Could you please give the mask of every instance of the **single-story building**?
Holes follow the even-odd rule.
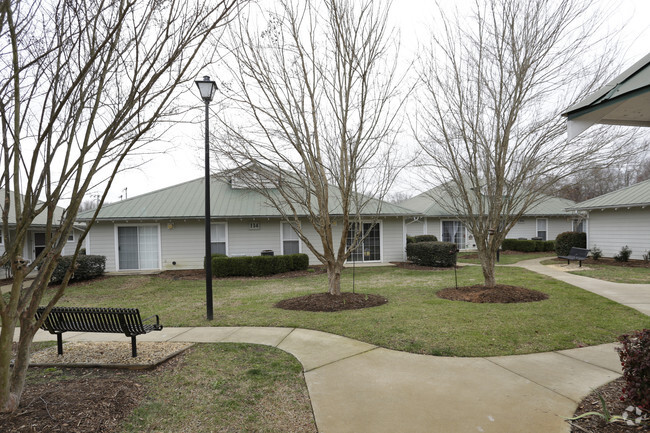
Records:
[[[46,237],[46,230],[48,222],[46,212],[42,212],[35,217],[28,230],[25,244],[23,249],[22,256],[24,260],[32,261],[42,252],[45,247]],[[15,206],[16,206],[14,194],[10,192],[10,212],[8,212],[8,235],[10,239],[14,236],[16,225]],[[61,255],[72,254],[76,245],[77,238],[81,233],[81,229],[75,229],[68,235],[68,241],[64,247]],[[53,218],[55,222],[60,220],[65,210],[64,208],[57,206],[54,211]],[[0,254],[5,254],[5,235],[0,229]],[[5,193],[4,189],[0,188],[0,197],[4,197]],[[0,205],[0,213],[4,207]]]
[[[614,257],[626,244],[632,251],[631,259],[639,259],[650,250],[650,179],[631,186],[587,200],[569,208],[570,211],[581,212],[588,215],[587,238],[587,248],[599,247],[605,257]]]
[[[473,236],[465,227],[458,217],[440,204],[444,199],[437,200],[433,198],[445,193],[440,188],[434,188],[400,203],[400,205],[414,210],[423,215],[407,219],[406,225],[407,235],[412,236],[426,234],[434,234],[440,241],[455,242],[458,248],[462,250],[476,248]],[[573,201],[555,197],[548,197],[526,211],[523,216],[509,232],[505,238],[522,238],[529,239],[538,237],[544,240],[554,240],[559,233],[573,230],[584,231],[585,222],[574,213],[566,210],[568,206],[576,205]]]
[[[205,249],[205,180],[201,178],[103,206],[87,237],[87,253],[106,256],[106,271],[194,269],[202,268]],[[248,188],[234,177],[227,179],[213,175],[210,186],[211,232],[212,252],[225,254],[229,256],[260,255],[262,251],[269,250],[276,254],[306,253],[311,264],[321,264],[299,238],[290,225],[282,221],[281,215],[260,193]],[[397,205],[374,200],[365,208],[364,231],[371,231],[351,259],[359,262],[382,263],[405,260],[406,227],[405,219],[417,213]],[[301,223],[304,232],[313,245],[320,246],[321,240],[305,216]],[[79,222],[88,221],[93,213],[87,212],[78,215]],[[330,214],[335,217],[340,213],[334,204]],[[373,221],[378,213],[377,224],[373,226]]]

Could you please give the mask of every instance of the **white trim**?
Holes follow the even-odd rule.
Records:
[[[227,221],[216,221],[218,222],[211,221],[210,223],[211,237],[211,243],[213,242],[212,235],[212,226],[215,225],[224,225],[224,232],[225,252],[226,256],[229,256],[229,244],[228,240],[229,238],[228,234],[229,226]]]
[[[137,227],[152,226],[157,227],[158,245],[158,252],[157,257],[158,259],[157,268],[148,268],[145,270],[151,270],[162,269],[162,249],[161,230],[160,223],[115,223],[114,226],[114,234],[115,256],[115,267],[117,272],[123,270],[119,268],[119,244],[118,231],[119,227]],[[134,270],[142,270],[140,267],[140,263],[138,263],[138,269]],[[126,271],[131,271],[135,269],[123,269]]]
[[[302,253],[303,248],[302,247],[302,242],[299,235],[298,234],[290,223],[284,221],[280,221],[280,249],[281,255],[285,255],[284,246],[284,224],[289,225],[296,235],[296,239],[298,243],[298,253]],[[295,239],[289,239],[292,241]]]
[[[364,254],[362,252],[362,261],[357,261],[354,263],[383,263],[384,258],[383,249],[383,220],[377,220],[374,224],[379,226],[380,246],[379,244],[380,250],[379,254],[381,259],[377,260],[365,260]],[[372,220],[362,220],[358,222],[361,224],[361,229],[363,233],[363,224],[373,224]],[[345,263],[353,263],[346,259]],[[357,246],[358,249],[362,244]],[[347,232],[346,234],[346,240],[347,238]]]

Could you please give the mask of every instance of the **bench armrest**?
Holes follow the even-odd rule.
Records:
[[[143,318],[143,323],[144,323],[153,318],[155,318],[155,324],[157,327],[160,326],[159,320],[159,316],[157,315],[153,315],[144,319]]]

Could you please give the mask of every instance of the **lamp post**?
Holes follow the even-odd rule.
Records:
[[[217,88],[216,82],[211,80],[209,76],[204,76],[202,80],[196,80],[195,82],[199,90],[201,97],[205,103],[205,260],[204,264],[206,269],[206,292],[207,320],[213,320],[213,306],[212,283],[211,260],[211,232],[210,221],[211,217],[210,210],[210,180],[209,157],[209,124],[208,120],[209,112],[209,105]]]

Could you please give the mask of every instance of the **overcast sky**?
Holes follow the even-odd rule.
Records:
[[[196,97],[196,112],[191,117],[197,120],[196,124],[182,124],[172,129],[174,148],[166,154],[155,156],[152,160],[138,169],[128,171],[118,175],[108,196],[107,202],[117,201],[126,193],[130,197],[198,178],[203,176],[203,105],[198,96],[196,87],[188,89]],[[600,5],[608,12],[610,28],[621,29],[622,48],[621,58],[625,69],[650,52],[650,0],[600,0]],[[426,36],[431,18],[434,14],[435,2],[431,0],[394,0],[392,12],[393,23],[399,30],[401,35],[402,57],[409,58],[417,48],[418,41],[423,41]],[[200,75],[210,75],[218,81],[219,70],[209,70]],[[396,189],[407,189],[405,185],[397,184]],[[465,0],[456,0],[460,4]],[[452,4],[448,1],[440,3]]]

